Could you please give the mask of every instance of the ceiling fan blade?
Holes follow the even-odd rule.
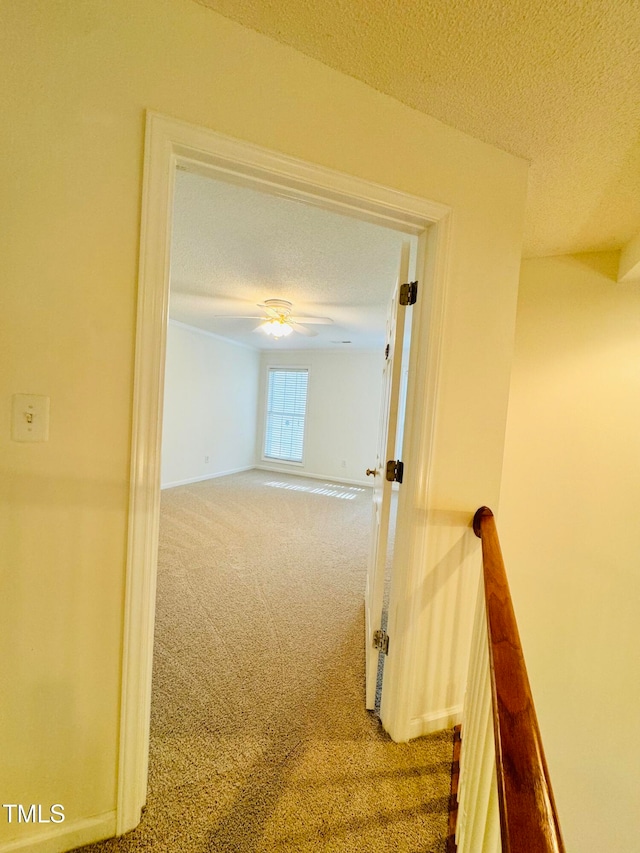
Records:
[[[212,317],[213,319],[234,320],[264,320],[265,318],[261,316],[255,315],[213,315]]]
[[[258,308],[259,307],[263,309],[268,318],[276,319],[279,317],[279,313],[274,309],[269,307],[269,306],[258,304]]]
[[[329,318],[323,317],[306,317],[297,316],[288,318],[293,322],[297,323],[312,324],[333,324],[333,320]]]
[[[309,337],[317,336],[318,333],[312,330],[307,328],[299,323],[295,322],[291,322],[290,324],[294,331]]]

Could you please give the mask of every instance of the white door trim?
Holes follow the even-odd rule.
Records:
[[[143,186],[133,412],[129,524],[126,587],[117,814],[117,834],[121,834],[137,826],[146,799],[160,489],[161,431],[174,181],[176,166],[287,195],[420,236],[418,266],[422,294],[414,320],[411,360],[415,369],[407,390],[407,421],[405,431],[405,462],[416,471],[409,501],[402,501],[406,511],[423,490],[428,476],[437,391],[451,227],[451,210],[446,206],[311,164],[151,112],[147,116]],[[395,740],[407,739],[410,728],[410,676],[413,654],[411,643],[411,603],[419,572],[415,564],[421,548],[412,547],[412,565],[395,569],[390,611],[396,624],[404,625],[402,641],[393,643],[385,674],[385,688],[389,677],[397,693],[386,700],[382,719]],[[415,527],[411,510],[406,515],[407,523]]]

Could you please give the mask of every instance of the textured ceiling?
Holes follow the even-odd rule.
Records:
[[[351,0],[196,0],[226,16],[282,42],[409,105],[475,137],[531,161],[524,253],[529,256],[619,248],[640,231],[640,2],[632,0]]]
[[[396,280],[402,241],[410,240],[414,257],[417,239],[380,226],[259,191],[178,170],[176,178],[172,240],[170,318],[259,349],[340,348],[382,348],[388,303]],[[261,315],[258,305],[271,297],[292,301],[295,315],[329,317],[334,324],[310,326],[319,334],[311,339],[296,333],[278,342],[254,330],[259,321],[224,319],[224,315]]]

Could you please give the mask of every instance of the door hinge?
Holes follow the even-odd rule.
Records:
[[[400,305],[407,306],[415,304],[417,300],[418,281],[402,284],[400,288],[399,301]]]
[[[402,483],[403,479],[403,472],[404,466],[402,461],[398,460],[388,460],[386,467],[386,480],[390,482],[395,482]]]
[[[373,635],[373,642],[374,648],[385,654],[388,654],[389,644],[389,636],[385,631],[381,630],[376,630]]]
[[[388,360],[390,352],[390,344],[387,344],[385,348],[385,360]]]

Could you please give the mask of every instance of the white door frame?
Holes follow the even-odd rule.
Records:
[[[449,207],[292,158],[151,112],[147,114],[142,206],[133,414],[130,498],[123,653],[117,816],[117,834],[123,834],[139,824],[141,807],[146,803],[160,493],[161,440],[165,352],[168,311],[173,198],[176,167],[271,191],[419,236],[417,270],[423,294],[414,311],[411,356],[412,370],[407,391],[407,416],[414,419],[405,425],[404,460],[416,474],[402,489],[398,515],[418,502],[428,476],[437,392],[452,214]],[[396,740],[408,739],[411,694],[412,622],[411,603],[419,572],[415,564],[422,549],[412,544],[413,561],[395,569],[390,610],[396,623],[404,626],[401,641],[393,642],[385,669],[385,684],[390,676],[395,692],[386,698],[382,716],[386,728]],[[410,511],[402,514],[410,525],[414,516]]]

